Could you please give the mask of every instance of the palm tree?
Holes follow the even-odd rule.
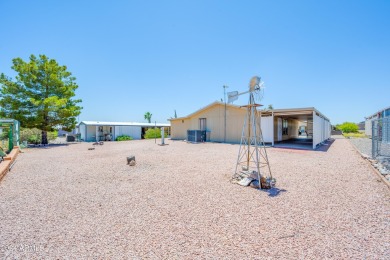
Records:
[[[144,115],[144,118],[149,122],[147,123],[151,123],[151,119],[152,115],[150,112],[146,112]]]

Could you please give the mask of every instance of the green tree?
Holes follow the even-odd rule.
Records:
[[[161,129],[159,128],[150,128],[145,132],[144,137],[146,139],[162,138],[161,137]],[[167,133],[164,133],[164,136],[167,137]]]
[[[149,122],[147,123],[151,123],[152,114],[150,112],[146,112],[144,115],[144,119],[145,119]]]
[[[344,133],[357,133],[359,129],[358,125],[352,122],[344,122],[344,123],[337,125],[336,124],[336,129],[340,130]]]
[[[53,131],[56,126],[60,126],[65,130],[69,131],[75,128],[76,124],[76,117],[80,114],[82,107],[77,105],[81,103],[81,99],[74,99],[75,95],[75,91],[78,87],[72,74],[68,71],[66,66],[60,66],[54,59],[50,59],[44,55],[35,56],[31,54],[29,62],[26,62],[20,58],[13,59],[13,65],[11,68],[17,72],[16,80],[13,80],[2,73],[0,76],[0,84],[1,88],[0,93],[0,117],[12,118],[20,121],[23,126],[29,128],[37,128],[41,130],[42,140],[42,144],[48,144],[47,131]]]

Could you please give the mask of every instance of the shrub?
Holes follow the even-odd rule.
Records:
[[[3,129],[3,131],[0,135],[0,140],[8,140],[9,134],[9,133],[8,129]]]
[[[161,129],[157,128],[155,128],[157,129],[151,128],[147,130],[144,135],[144,138],[147,139],[161,138]],[[165,137],[167,137],[167,135],[165,132]]]
[[[116,137],[116,141],[124,141],[133,140],[133,138],[129,136],[125,135],[121,135],[121,136]]]
[[[20,131],[20,140],[21,142],[26,141],[29,143],[34,144],[40,144],[42,140],[42,131],[36,128],[30,128],[32,129],[26,128],[22,128]],[[53,131],[51,132],[47,132],[47,135],[48,141],[56,140],[58,133],[57,131]]]
[[[346,133],[342,135],[345,137],[350,138],[352,137],[353,138],[367,138],[369,137],[364,134],[366,133]]]
[[[338,125],[337,124],[336,129],[340,130],[344,133],[357,133],[359,129],[358,125],[354,123],[350,122],[345,122],[340,125]]]

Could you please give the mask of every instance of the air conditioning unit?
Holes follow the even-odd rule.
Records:
[[[203,130],[187,130],[187,141],[193,143],[197,143],[204,142],[208,141],[207,134],[207,132]]]

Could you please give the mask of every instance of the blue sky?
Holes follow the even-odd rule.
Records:
[[[83,111],[79,120],[122,121],[144,121],[143,114],[149,110],[153,115],[152,120],[163,122],[174,115],[175,108],[179,116],[184,116],[212,102],[223,98],[223,84],[228,85],[230,90],[246,90],[250,78],[255,75],[261,76],[266,86],[263,104],[273,104],[274,108],[315,107],[330,118],[333,124],[348,121],[362,122],[364,117],[390,104],[390,1],[192,1],[11,1],[1,0],[0,5],[1,40],[0,45],[0,71],[14,78],[11,68],[13,58],[20,57],[27,60],[30,54],[44,54],[67,66],[76,78],[79,86],[77,96],[83,99]],[[235,104],[246,104],[246,98],[240,98]]]

